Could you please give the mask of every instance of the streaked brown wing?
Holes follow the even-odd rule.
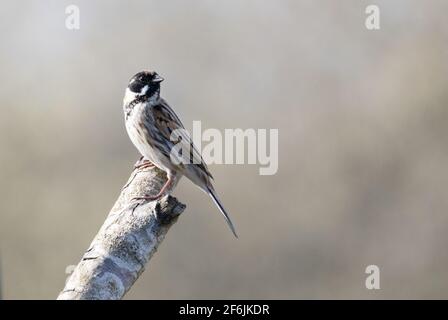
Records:
[[[181,121],[165,100],[161,99],[160,103],[152,107],[153,117],[154,115],[155,125],[162,136],[155,139],[159,140],[161,138],[165,140],[165,145],[169,145],[169,151],[170,153],[172,148],[176,143],[188,144],[190,148],[190,165],[196,166],[206,173],[210,178],[214,179],[208,169],[208,168],[201,155],[194,145],[189,135]],[[177,131],[180,138],[178,141],[171,141],[171,133],[177,129],[184,129]]]

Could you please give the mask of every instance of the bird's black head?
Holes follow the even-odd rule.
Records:
[[[151,97],[155,94],[159,95],[160,89],[160,84],[164,79],[157,74],[156,72],[152,71],[142,71],[133,76],[130,80],[128,87],[130,91],[139,96],[144,96]]]

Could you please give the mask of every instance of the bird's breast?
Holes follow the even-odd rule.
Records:
[[[155,128],[154,118],[151,113],[145,110],[147,104],[136,104],[126,120],[126,128],[130,139],[137,149],[145,158],[149,160],[162,170],[167,171],[167,169],[172,169],[170,159],[165,156],[155,145],[155,142],[149,132],[153,128]]]

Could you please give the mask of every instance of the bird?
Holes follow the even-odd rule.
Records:
[[[165,80],[156,71],[144,70],[134,75],[129,81],[123,100],[123,107],[126,130],[131,141],[140,153],[143,161],[136,168],[155,166],[167,174],[167,180],[157,195],[145,195],[134,199],[154,201],[160,198],[171,191],[182,176],[186,177],[209,196],[222,214],[234,236],[238,238],[235,228],[216,192],[212,183],[213,177],[203,159],[178,116],[166,101],[160,96],[161,82]],[[190,154],[186,155],[190,161],[182,161],[176,157],[172,150],[177,143],[181,143],[185,147],[189,147]],[[173,131],[178,135],[177,139],[173,139]]]

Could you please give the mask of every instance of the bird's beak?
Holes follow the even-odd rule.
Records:
[[[159,83],[163,81],[165,79],[160,76],[156,74],[152,80],[152,82],[157,83]]]

